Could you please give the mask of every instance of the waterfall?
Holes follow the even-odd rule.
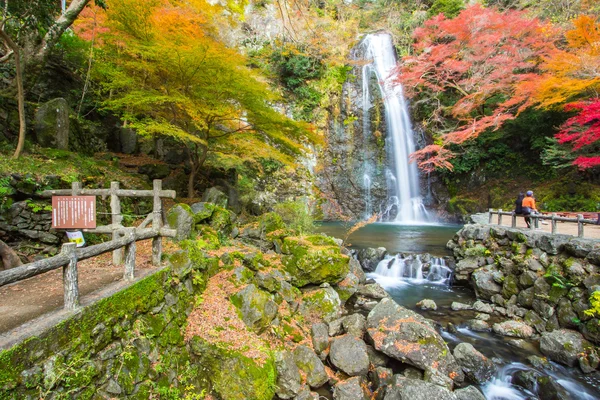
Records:
[[[366,209],[366,214],[365,218],[367,219],[371,216],[373,212],[372,208],[371,193],[371,179],[370,177],[366,172],[363,177],[364,184],[366,191],[365,201],[366,205],[365,207]]]
[[[415,283],[425,283],[445,285],[449,285],[452,271],[447,265],[445,259],[436,257],[432,257],[428,263],[424,263],[420,255],[408,255],[398,254],[394,256],[387,256],[377,265],[376,269],[372,275],[377,281],[377,278],[383,278],[387,280],[394,280]]]
[[[369,128],[369,110],[372,105],[369,90],[369,77],[374,73],[378,82],[385,109],[385,118],[387,129],[386,147],[390,164],[386,173],[388,190],[388,204],[383,211],[385,219],[394,221],[411,223],[428,221],[428,216],[420,195],[418,170],[414,163],[409,163],[409,155],[415,151],[413,132],[406,102],[401,85],[392,85],[387,82],[392,71],[396,66],[396,58],[390,35],[385,33],[369,34],[362,43],[366,47],[365,58],[373,61],[363,67],[362,89],[363,93],[363,128]]]

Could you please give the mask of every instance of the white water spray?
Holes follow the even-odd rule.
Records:
[[[414,283],[418,284],[425,283],[443,285],[449,285],[452,271],[446,264],[446,261],[442,258],[432,257],[428,263],[423,263],[420,255],[406,255],[398,254],[394,256],[387,256],[377,265],[376,269],[370,276],[384,286],[393,286],[405,283]]]
[[[388,82],[391,72],[396,66],[396,58],[390,35],[385,33],[369,34],[363,42],[366,47],[365,57],[373,61],[363,67],[363,87],[364,121],[369,120],[369,109],[371,105],[368,85],[370,73],[375,73],[378,81],[385,108],[385,115],[388,134],[387,145],[389,157],[392,164],[387,174],[388,190],[388,206],[386,211],[389,215],[392,207],[397,207],[397,214],[390,219],[398,222],[411,223],[428,221],[428,216],[420,195],[418,171],[416,165],[409,163],[409,155],[415,151],[413,133],[406,102],[401,85],[392,85]]]

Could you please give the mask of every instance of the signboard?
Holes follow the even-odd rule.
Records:
[[[52,196],[52,228],[59,229],[90,228],[96,228],[96,196]]]

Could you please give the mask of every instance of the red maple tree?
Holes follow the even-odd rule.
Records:
[[[587,102],[580,102],[568,104],[565,108],[567,110],[580,110],[577,115],[569,119],[562,125],[561,130],[556,136],[560,144],[571,144],[574,152],[586,152],[593,151],[593,146],[598,144],[600,140],[600,97]],[[580,155],[572,163],[582,169],[586,169],[600,165],[600,155]]]
[[[406,57],[395,78],[395,83],[404,85],[408,96],[415,96],[435,98],[438,104],[432,112],[432,119],[437,120],[452,118],[455,123],[450,129],[440,132],[436,144],[415,152],[412,157],[423,170],[430,171],[438,167],[452,168],[447,161],[453,154],[444,147],[450,144],[459,144],[476,137],[487,129],[497,129],[507,120],[514,119],[520,105],[526,101],[525,96],[519,96],[515,89],[517,84],[537,77],[537,69],[543,58],[553,50],[555,33],[552,27],[536,19],[528,18],[525,13],[513,10],[502,12],[476,4],[464,10],[454,19],[448,19],[441,14],[425,22],[424,26],[415,31],[415,55]],[[459,99],[453,105],[444,104],[443,97]]]

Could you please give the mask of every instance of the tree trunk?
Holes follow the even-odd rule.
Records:
[[[23,80],[21,60],[21,52],[18,46],[8,35],[3,29],[0,29],[0,36],[7,44],[14,54],[16,74],[17,90],[17,96],[19,120],[19,131],[18,142],[13,158],[18,158],[20,155],[24,146],[26,130],[26,120],[24,103],[25,103],[23,84]]]
[[[190,158],[191,170],[188,180],[188,197],[193,198],[195,194],[195,190],[194,189],[196,177],[203,165],[207,157],[208,150],[206,146],[194,144],[193,147],[188,145],[188,149]],[[201,152],[201,154],[197,153]]]
[[[22,263],[20,259],[14,250],[4,242],[0,240],[0,258],[2,265],[0,266],[0,270],[4,269],[8,269],[16,267],[22,265]]]

